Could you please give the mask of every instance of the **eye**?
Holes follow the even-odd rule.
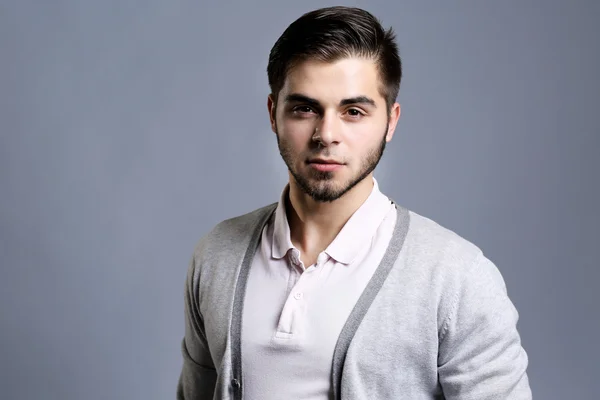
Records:
[[[305,105],[301,105],[293,108],[292,110],[294,113],[307,114],[314,113],[315,111],[310,107]]]
[[[352,108],[347,110],[348,115],[352,117],[357,118],[361,117],[365,115],[361,110],[354,108]]]

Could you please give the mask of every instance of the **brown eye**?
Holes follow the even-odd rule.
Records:
[[[360,117],[364,115],[360,110],[356,109],[352,108],[354,109],[348,109],[347,114],[353,117]]]

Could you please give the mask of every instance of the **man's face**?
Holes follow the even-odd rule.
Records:
[[[400,112],[399,104],[394,104],[390,114],[384,98],[379,92],[380,84],[376,65],[372,60],[352,57],[329,63],[307,61],[300,63],[289,72],[283,87],[279,94],[277,104],[269,97],[269,107],[272,129],[276,133],[280,152],[293,180],[302,191],[316,201],[327,202],[336,200],[370,176],[380,160],[387,142],[391,140]]]

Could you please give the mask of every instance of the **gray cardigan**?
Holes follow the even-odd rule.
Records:
[[[526,372],[528,360],[516,328],[518,313],[508,297],[503,279],[495,265],[473,244],[423,216],[396,205],[398,217],[393,236],[382,261],[347,320],[336,345],[332,367],[331,399],[357,400],[374,399],[478,399],[532,399]],[[241,327],[246,280],[263,228],[275,209],[276,203],[244,215],[221,222],[198,243],[188,270],[185,289],[185,336],[182,342],[183,365],[177,390],[179,400],[243,399],[244,383],[241,358]]]

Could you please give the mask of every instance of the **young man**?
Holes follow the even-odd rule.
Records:
[[[372,14],[356,8],[334,7],[309,12],[290,25],[275,44],[269,57],[268,72],[271,94],[268,98],[269,117],[283,158],[289,170],[289,180],[278,203],[220,223],[197,244],[185,286],[186,329],[182,347],[184,362],[178,387],[178,399],[453,399],[531,399],[526,369],[528,361],[516,328],[518,315],[507,295],[503,279],[494,264],[473,244],[428,219],[397,205],[382,194],[372,174],[393,134],[400,115],[400,105],[395,101],[401,78],[401,64],[392,30],[385,32]]]

